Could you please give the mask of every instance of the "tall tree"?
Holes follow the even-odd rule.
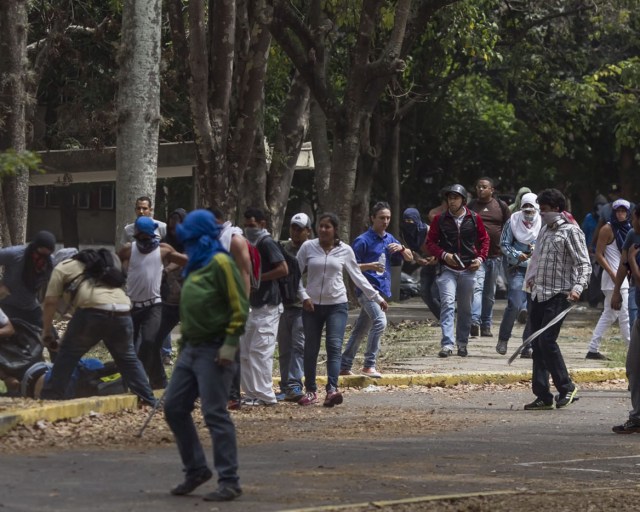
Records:
[[[119,58],[120,68],[119,77],[116,164],[117,173],[116,196],[116,240],[126,224],[131,221],[131,213],[137,197],[145,195],[154,198],[157,177],[158,137],[160,121],[160,88],[161,0],[125,0],[123,7],[121,44]]]
[[[235,217],[244,174],[254,153],[257,130],[264,104],[264,86],[271,36],[268,30],[265,0],[189,0],[187,8],[187,25],[177,16],[172,16],[172,35],[177,44],[176,49],[189,65],[189,96],[197,150],[196,191],[196,205],[200,207],[215,205],[231,218]],[[180,12],[183,0],[169,0],[172,4],[171,12]]]
[[[311,109],[311,135],[316,163],[321,165],[316,181],[321,209],[335,211],[341,219],[341,236],[349,239],[353,205],[357,182],[358,163],[361,151],[370,149],[369,141],[362,141],[372,113],[390,80],[406,69],[405,54],[420,36],[423,28],[435,11],[457,0],[416,1],[402,0],[387,3],[382,0],[364,0],[360,2],[324,2],[317,0],[306,2],[307,10],[296,10],[293,3],[285,0],[270,0],[274,8],[272,31],[274,37],[291,59],[300,74],[310,88],[313,98]],[[361,194],[369,193],[364,186],[358,188]]]
[[[26,0],[0,2],[0,152],[10,149],[17,153],[23,152],[27,149],[26,136],[26,120],[25,116],[27,97],[27,73],[28,65],[26,48],[28,25]],[[17,244],[25,242],[27,218],[29,169],[23,166],[18,166],[13,173],[0,179],[0,224],[3,228],[0,232],[0,244],[5,245]]]

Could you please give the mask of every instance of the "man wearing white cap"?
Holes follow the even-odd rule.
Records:
[[[628,200],[618,199],[612,203],[612,212],[607,222],[599,231],[596,247],[596,259],[603,270],[601,278],[601,289],[605,296],[604,309],[593,333],[586,359],[608,360],[606,356],[598,351],[604,334],[615,321],[619,321],[620,331],[627,345],[630,343],[630,333],[628,303],[629,285],[628,280],[624,280],[621,286],[622,304],[619,311],[612,308],[611,303],[615,282],[615,277],[620,264],[622,247],[626,237],[631,228],[630,217],[631,206]]]
[[[283,298],[284,310],[280,318],[277,337],[279,356],[280,382],[280,393],[275,396],[279,400],[298,402],[304,395],[302,385],[304,346],[305,340],[302,319],[302,301],[297,301],[290,304],[286,303]],[[311,221],[308,215],[304,213],[297,213],[292,218],[290,224],[290,239],[282,245],[283,250],[295,258],[302,244],[312,236]]]
[[[523,304],[527,302],[527,293],[523,289],[524,278],[541,226],[541,221],[537,199],[537,195],[533,193],[524,193],[521,198],[521,209],[513,213],[503,228],[500,243],[501,251],[506,257],[508,265],[507,269],[508,287],[508,303],[500,327],[496,351],[502,355],[506,354],[514,323]],[[521,357],[531,357],[531,348],[523,349]],[[529,329],[527,325],[523,334],[523,340],[529,335]]]

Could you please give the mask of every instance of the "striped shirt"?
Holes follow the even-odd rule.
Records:
[[[558,294],[569,294],[572,290],[579,294],[587,287],[591,273],[591,265],[586,246],[584,234],[579,227],[565,220],[562,220],[551,226],[543,226],[538,237],[535,250],[527,271],[526,280],[535,276],[535,285],[532,291],[532,297],[540,302],[548,300]]]

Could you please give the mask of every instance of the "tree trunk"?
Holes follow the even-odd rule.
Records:
[[[0,151],[11,149],[17,152],[26,151],[26,132],[25,111],[27,100],[27,68],[28,62],[26,49],[28,24],[27,11],[27,2],[24,0],[0,1]],[[18,168],[13,176],[1,177],[0,190],[1,194],[0,215],[2,226],[0,233],[2,246],[22,244],[26,238],[28,203],[28,186],[29,174],[27,169]]]
[[[252,157],[244,173],[243,181],[238,198],[238,211],[236,217],[241,219],[244,212],[248,207],[254,207],[262,209],[267,215],[268,227],[272,226],[269,218],[265,196],[265,192],[267,188],[267,174],[268,170],[266,142],[264,136],[262,124],[261,122],[256,131],[255,139],[253,144]]]
[[[284,105],[275,142],[267,180],[266,197],[267,207],[271,220],[270,224],[274,233],[280,233],[284,221],[284,217],[295,168],[307,128],[309,119],[309,102],[310,92],[308,87],[297,72],[293,80]]]
[[[312,149],[314,161],[314,183],[318,197],[318,209],[320,213],[331,211],[330,200],[331,150],[328,135],[327,119],[326,115],[318,103],[312,98],[310,101],[310,136],[312,144]]]
[[[154,200],[157,177],[158,140],[160,117],[160,84],[161,0],[124,0],[121,45],[119,57],[120,65],[118,101],[116,165],[117,173],[116,196],[116,242],[125,225],[132,221],[132,213],[136,198],[145,195]]]
[[[390,203],[392,215],[389,230],[397,239],[400,235],[400,219],[402,215],[400,200],[400,132],[401,122],[398,120],[392,123],[390,134],[390,140],[388,156],[390,173],[389,171],[390,189]]]

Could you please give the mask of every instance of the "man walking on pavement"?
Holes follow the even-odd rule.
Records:
[[[492,324],[493,308],[495,301],[496,283],[502,263],[502,253],[500,245],[501,236],[503,227],[511,215],[509,207],[502,201],[494,196],[494,183],[492,179],[487,177],[481,177],[476,184],[477,198],[469,202],[469,209],[476,212],[482,220],[490,239],[489,252],[487,258],[475,274],[475,282],[472,317],[471,336],[479,336],[492,337],[491,328]]]
[[[204,501],[230,501],[243,494],[239,484],[236,431],[227,409],[228,395],[235,367],[234,361],[239,337],[243,331],[248,312],[248,304],[242,280],[233,259],[226,253],[218,239],[220,228],[213,214],[206,210],[194,210],[176,230],[185,247],[189,260],[185,268],[185,279],[182,290],[180,305],[182,349],[175,365],[165,398],[165,418],[174,434],[184,468],[185,480],[170,491],[174,495],[189,494],[212,477],[192,416],[195,400],[199,398],[203,417],[212,439],[214,459],[213,463],[218,475],[218,489],[204,496]]]
[[[377,202],[370,211],[371,225],[367,231],[356,238],[352,246],[357,262],[364,276],[378,293],[387,300],[391,295],[390,264],[413,260],[412,252],[408,250],[392,235],[386,231],[391,219],[390,205],[385,202]],[[352,366],[362,338],[367,334],[367,342],[361,374],[375,379],[383,376],[376,370],[376,359],[379,351],[381,338],[387,326],[387,320],[385,312],[377,301],[369,298],[356,288],[356,294],[361,310],[341,358],[340,375],[352,375]]]
[[[277,338],[279,354],[280,384],[280,394],[276,395],[278,400],[297,402],[305,395],[302,386],[304,350],[305,339],[302,318],[302,300],[291,304],[284,304],[284,310],[280,318]],[[295,258],[301,246],[312,234],[310,218],[304,213],[298,213],[292,217],[290,224],[290,240],[282,245],[283,249]]]
[[[583,232],[562,213],[565,208],[565,197],[558,189],[546,189],[537,196],[543,226],[540,231],[535,248],[525,275],[525,280],[532,297],[529,319],[531,332],[534,332],[547,325],[568,307],[570,303],[579,300],[581,294],[588,284],[591,272],[591,265]],[[570,379],[557,339],[563,322],[559,321],[532,341],[533,374],[532,379],[532,390],[537,399],[523,406],[525,410],[542,410],[566,407],[577,400],[577,387]],[[550,374],[558,393],[555,397],[550,391],[549,380]]]
[[[257,208],[248,208],[244,214],[245,237],[259,250],[261,261],[260,288],[251,290],[250,299],[251,308],[244,333],[240,339],[240,366],[241,386],[245,393],[243,405],[269,406],[277,403],[272,384],[273,355],[275,350],[279,319],[283,310],[277,279],[288,275],[288,267],[282,252],[266,229],[266,218],[264,212]]]
[[[134,243],[121,248],[118,254],[122,261],[128,263],[127,293],[132,302],[132,314],[134,329],[134,340],[139,357],[142,362],[154,389],[160,389],[166,387],[166,376],[162,362],[161,349],[163,340],[157,338],[162,316],[162,302],[160,292],[164,262],[185,266],[188,257],[178,252],[169,244],[161,243],[155,234],[158,225],[149,217],[141,216],[135,222]]]
[[[489,237],[479,216],[466,208],[467,192],[461,184],[455,184],[443,190],[448,206],[447,210],[434,218],[427,235],[426,250],[442,262],[441,272],[437,279],[440,294],[441,310],[440,321],[442,332],[441,349],[438,355],[444,358],[452,355],[454,347],[454,318],[457,304],[457,322],[455,339],[458,347],[457,354],[465,358],[468,354],[467,347],[471,323],[472,305],[475,273],[487,257],[489,246]]]

